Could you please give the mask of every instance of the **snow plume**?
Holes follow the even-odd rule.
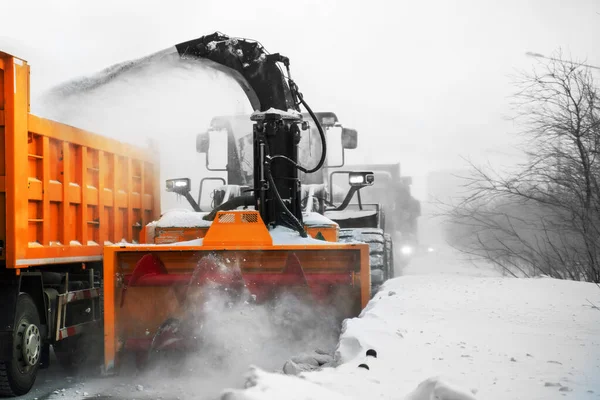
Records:
[[[159,150],[161,163],[161,182],[170,178],[188,177],[192,179],[192,192],[195,198],[198,191],[200,178],[206,176],[204,155],[198,154],[195,149],[196,135],[207,130],[213,117],[222,115],[251,114],[252,108],[243,90],[236,81],[224,72],[214,69],[210,63],[193,59],[181,59],[174,47],[137,60],[129,61],[106,68],[98,73],[71,80],[50,90],[32,102],[32,112],[37,115],[90,131],[114,139],[143,147],[151,140]],[[172,193],[162,192],[163,210],[180,207],[188,207],[186,202]]]
[[[340,325],[332,310],[326,307],[320,307],[294,293],[282,293],[269,303],[257,304],[249,292],[233,295],[222,287],[205,285],[202,290],[196,293],[197,299],[191,300],[195,306],[190,315],[194,316],[194,333],[201,344],[200,351],[187,354],[184,361],[174,370],[166,364],[159,364],[141,377],[143,386],[148,390],[173,393],[183,399],[190,398],[217,399],[224,390],[244,387],[248,371],[253,366],[272,372],[283,372],[283,367],[287,360],[298,354],[317,349],[333,351],[338,339]]]

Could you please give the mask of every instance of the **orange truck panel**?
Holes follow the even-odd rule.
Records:
[[[129,145],[67,125],[32,115],[29,106],[29,67],[27,62],[0,51],[0,260],[5,260],[6,268],[21,268],[30,266],[102,260],[102,247],[109,242],[139,242],[142,228],[160,215],[158,156],[151,150]]]

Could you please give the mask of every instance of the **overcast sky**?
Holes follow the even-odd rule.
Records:
[[[509,96],[513,91],[508,77],[518,69],[530,69],[535,60],[524,55],[528,50],[548,55],[560,48],[573,57],[600,66],[600,0],[547,0],[379,1],[250,1],[246,0],[212,1],[173,0],[163,1],[0,0],[3,17],[0,26],[0,46],[10,46],[32,65],[32,89],[34,97],[42,90],[76,76],[93,73],[112,64],[147,55],[181,42],[217,31],[258,40],[271,52],[279,52],[290,57],[293,77],[313,109],[335,111],[344,124],[359,129],[359,150],[349,157],[351,161],[401,162],[404,173],[415,176],[415,190],[420,197],[424,194],[424,176],[427,171],[464,166],[461,156],[478,160],[511,161],[514,126],[507,121]]]

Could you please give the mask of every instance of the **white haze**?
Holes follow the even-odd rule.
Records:
[[[176,396],[180,399],[216,399],[225,388],[244,388],[245,376],[252,365],[274,372],[281,372],[285,361],[294,356],[316,349],[332,352],[337,342],[339,331],[339,323],[328,308],[320,308],[300,300],[292,294],[283,294],[275,304],[263,305],[252,304],[248,294],[235,302],[229,302],[229,297],[220,290],[204,290],[202,295],[206,302],[197,302],[200,306],[191,315],[195,315],[196,330],[195,334],[202,340],[202,347],[199,353],[188,353],[183,366],[173,370],[163,363],[138,377],[134,384],[142,384],[145,392],[151,393],[155,396]]]
[[[215,70],[197,60],[182,60],[172,48],[139,60],[131,61],[87,77],[75,79],[50,90],[32,105],[32,113],[91,131],[125,142],[145,147],[150,139],[156,143],[160,152],[161,183],[170,178],[189,177],[193,182],[192,195],[197,198],[200,179],[208,174],[205,169],[205,156],[197,153],[195,147],[197,134],[206,130],[213,116],[249,113],[253,110],[243,91],[235,81],[223,72]],[[174,208],[190,208],[176,195],[162,190],[161,202],[163,211]]]

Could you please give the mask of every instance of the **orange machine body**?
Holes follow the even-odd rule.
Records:
[[[31,114],[29,104],[29,67],[27,62],[0,51],[0,248],[0,258],[8,269],[76,262],[101,261],[104,244],[139,241],[142,228],[158,217],[160,210],[158,156],[153,152]]]
[[[262,300],[274,295],[272,291],[305,289],[308,296],[313,296],[316,301],[325,302],[337,310],[339,318],[356,317],[370,300],[369,248],[367,244],[344,244],[308,238],[302,239],[293,231],[268,231],[257,211],[221,211],[208,228],[203,228],[203,238],[190,241],[170,244],[106,246],[104,262],[105,362],[108,371],[118,366],[120,352],[135,351],[146,353],[161,324],[167,319],[183,315],[188,307],[199,301],[203,294],[202,287],[208,282],[232,284],[238,283]],[[202,270],[203,264],[211,256],[220,272],[215,274]],[[153,259],[149,264],[143,265],[149,258]],[[295,266],[290,266],[290,260],[294,260]]]

